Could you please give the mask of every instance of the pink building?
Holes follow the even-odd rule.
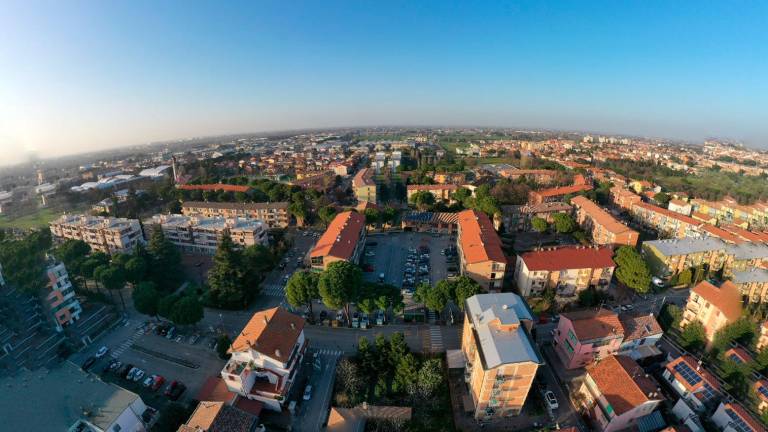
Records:
[[[618,352],[624,338],[624,330],[617,314],[609,310],[601,308],[562,313],[554,337],[555,350],[567,369],[584,367],[596,361],[612,355]]]

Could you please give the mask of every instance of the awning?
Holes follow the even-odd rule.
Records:
[[[448,350],[446,352],[448,368],[451,369],[460,369],[466,367],[466,360],[463,352],[459,349],[454,349]]]

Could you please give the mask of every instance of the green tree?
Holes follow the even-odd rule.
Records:
[[[546,220],[540,217],[533,217],[531,221],[531,225],[534,230],[539,233],[543,233],[547,231],[549,225]]]
[[[629,246],[620,246],[614,256],[614,260],[617,265],[616,276],[619,281],[628,287],[640,293],[646,293],[650,290],[651,275],[646,263],[640,254],[633,248]]]
[[[228,351],[231,346],[232,342],[228,335],[222,333],[217,339],[216,349],[218,356],[222,359],[226,359],[230,357]]]
[[[660,325],[665,332],[670,329],[679,327],[680,322],[682,318],[682,312],[681,308],[674,304],[668,303],[662,307],[660,312],[658,321]]]
[[[576,229],[577,225],[572,216],[566,213],[556,213],[552,216],[555,229],[558,233],[564,234],[573,232]]]
[[[197,323],[204,318],[204,310],[203,306],[195,295],[187,295],[179,300],[174,306],[173,311],[171,314],[171,320],[178,325],[192,325]]]
[[[91,248],[88,244],[81,240],[68,239],[54,249],[53,253],[55,257],[62,261],[66,267],[69,273],[73,275],[82,276],[80,267],[87,258],[89,253],[91,252]]]
[[[318,283],[319,277],[317,273],[306,271],[300,271],[293,274],[288,281],[285,288],[286,298],[289,304],[296,308],[307,305],[311,315],[313,313],[312,308],[312,300],[319,298]]]
[[[110,292],[116,291],[119,295],[123,309],[124,311],[126,308],[122,293],[122,289],[125,287],[126,279],[124,270],[118,265],[105,265],[100,267],[96,271],[98,273],[97,277],[102,286]]]
[[[0,243],[0,264],[2,264],[4,277],[9,284],[29,294],[38,294],[48,282],[45,275],[46,269],[45,251],[47,250],[44,238],[34,234],[30,234],[20,240],[6,240]]]
[[[223,235],[213,259],[213,265],[208,274],[208,281],[209,289],[207,294],[209,303],[219,308],[236,309],[246,307],[250,298],[250,294],[246,286],[246,275],[243,260],[242,252],[235,247],[229,235]]]
[[[174,432],[178,430],[181,425],[185,423],[191,414],[191,410],[188,409],[181,404],[176,402],[172,402],[164,407],[160,412],[160,415],[157,422],[152,430],[159,432]]]
[[[418,377],[418,369],[419,367],[417,359],[411,353],[407,353],[401,358],[396,367],[392,386],[392,390],[396,393],[407,393],[413,395],[417,389]]]
[[[682,330],[680,336],[680,345],[687,350],[692,351],[700,350],[704,348],[706,344],[706,333],[703,324],[699,321],[694,321],[687,324]]]
[[[681,272],[677,275],[677,284],[680,285],[687,285],[691,284],[693,275],[691,270],[687,268]]]
[[[159,226],[155,226],[146,249],[151,261],[147,265],[148,275],[150,279],[156,283],[159,290],[166,292],[174,292],[183,278],[183,270],[181,264],[181,256],[176,246],[166,239],[162,230]]]
[[[421,211],[425,211],[431,208],[435,203],[435,196],[431,192],[427,191],[418,191],[411,195],[410,202],[413,204]]]
[[[474,280],[465,275],[461,275],[453,281],[451,281],[453,296],[454,303],[463,311],[466,299],[480,293],[481,289],[480,285]]]
[[[319,293],[324,304],[328,307],[334,309],[344,308],[347,320],[350,321],[350,316],[349,303],[357,301],[357,294],[362,282],[362,272],[358,266],[346,261],[337,261],[330,264],[320,275],[318,282]]]
[[[336,211],[334,207],[329,205],[321,208],[318,211],[318,216],[325,225],[327,227],[336,216]]]
[[[137,284],[142,281],[143,281],[147,272],[147,265],[144,257],[140,256],[132,256],[125,264],[126,279],[132,284]]]
[[[585,307],[592,307],[597,306],[603,302],[607,299],[607,295],[603,292],[598,290],[594,287],[588,287],[587,289],[583,290],[578,293],[578,302],[580,306]]]
[[[158,315],[170,320],[173,316],[174,308],[179,299],[177,295],[170,294],[163,297],[158,301],[157,311]]]
[[[266,273],[272,270],[276,263],[276,257],[268,247],[258,244],[247,247],[243,252],[246,269],[258,275]]]
[[[367,208],[364,212],[365,217],[367,225],[375,225],[381,222],[381,212],[374,208]]]
[[[381,217],[382,223],[393,225],[396,220],[397,216],[397,210],[390,206],[386,206],[381,213]]]
[[[158,307],[160,299],[160,295],[155,286],[154,282],[148,281],[137,283],[132,292],[132,297],[134,305],[137,311],[143,314],[155,317],[158,315]]]
[[[448,301],[452,299],[451,284],[447,281],[440,281],[436,286],[432,287],[427,284],[422,284],[417,287],[414,294],[414,300],[424,304],[428,309],[433,310],[439,313],[443,311],[447,305]]]
[[[417,385],[417,394],[424,399],[429,399],[434,395],[442,383],[443,379],[442,361],[439,359],[429,359],[424,362],[418,372]]]
[[[668,207],[668,204],[671,199],[671,197],[667,194],[663,192],[659,192],[654,195],[653,200],[657,202],[659,206],[666,208]]]

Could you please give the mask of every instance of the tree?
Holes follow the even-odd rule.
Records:
[[[585,307],[592,307],[597,306],[607,299],[607,294],[602,291],[597,290],[595,287],[589,287],[583,290],[578,293],[578,302],[580,306]]]
[[[190,325],[198,323],[204,317],[204,308],[195,295],[187,295],[179,300],[174,304],[172,313],[171,314],[171,320],[178,325]]]
[[[672,328],[678,328],[682,317],[682,310],[676,304],[666,303],[662,308],[659,315],[658,321],[662,329],[666,332]]]
[[[694,321],[687,324],[682,330],[680,337],[680,345],[687,350],[694,351],[702,349],[706,344],[706,333],[703,324],[699,321]]]
[[[126,308],[122,294],[122,290],[125,286],[126,281],[125,272],[119,265],[103,265],[97,269],[98,275],[96,276],[101,284],[110,292],[117,291],[121,300],[121,303],[125,312]]]
[[[410,202],[416,206],[420,211],[425,211],[432,207],[435,203],[435,196],[431,192],[427,191],[418,191],[411,195]]]
[[[463,311],[466,299],[480,293],[481,289],[480,285],[474,280],[464,275],[462,275],[450,282],[453,286],[453,298],[456,305]]]
[[[390,206],[386,206],[383,210],[380,215],[382,223],[385,223],[390,225],[394,224],[397,217],[397,210]]]
[[[357,358],[364,374],[375,374],[376,372],[378,362],[377,359],[377,353],[375,347],[371,345],[366,337],[360,337],[358,341]]]
[[[687,268],[681,272],[677,275],[677,284],[680,285],[689,285],[692,281],[692,276],[693,278],[692,272],[691,270]]]
[[[559,233],[564,234],[573,232],[577,225],[573,218],[569,214],[565,213],[557,213],[552,216],[554,224],[555,230]]]
[[[338,362],[336,370],[338,380],[341,387],[348,397],[351,405],[355,406],[365,385],[365,381],[360,373],[358,366],[351,360],[344,358]]]
[[[285,288],[286,298],[289,304],[296,308],[306,305],[312,315],[312,301],[319,297],[318,284],[318,274],[313,272],[305,271],[300,271],[294,273],[288,281]]]
[[[336,209],[332,206],[328,205],[328,206],[323,207],[318,210],[318,216],[320,219],[327,227],[336,216]]]
[[[221,359],[228,359],[229,355],[228,351],[231,346],[232,342],[228,335],[223,334],[218,337],[216,346],[216,350],[218,355]]]
[[[353,302],[357,300],[357,293],[362,281],[362,272],[358,266],[346,261],[335,261],[329,265],[327,269],[321,273],[318,282],[319,292],[323,302],[328,308],[337,309],[343,308],[346,315],[347,321],[350,321],[349,303]]]
[[[418,363],[415,357],[411,353],[407,353],[401,358],[396,367],[392,386],[392,390],[397,393],[407,393],[411,395],[414,395],[417,388],[416,384],[418,381]]]
[[[181,256],[176,246],[166,239],[162,230],[159,226],[155,226],[146,249],[150,259],[148,266],[148,275],[150,279],[156,283],[159,290],[166,292],[174,292],[183,278],[183,270],[181,266]]]
[[[170,294],[163,297],[158,301],[157,311],[158,315],[159,315],[170,320],[173,316],[174,308],[179,299],[177,295]]]
[[[633,248],[629,246],[620,246],[615,255],[614,260],[617,265],[616,276],[620,282],[640,293],[646,293],[650,290],[651,275],[646,263],[640,254]]]
[[[181,404],[176,402],[172,402],[164,407],[161,411],[158,420],[153,429],[159,432],[176,432],[182,424],[184,424],[191,414],[190,410],[185,407]]]
[[[539,233],[543,233],[547,231],[549,225],[546,220],[540,217],[533,217],[531,221],[531,225],[533,229]]]
[[[447,305],[448,301],[452,299],[452,294],[450,290],[450,284],[446,281],[440,281],[435,287],[431,287],[428,283],[420,284],[416,289],[414,295],[414,300],[424,304],[428,309],[433,310],[439,313],[443,311]]]
[[[154,282],[146,281],[137,284],[134,288],[132,294],[133,303],[137,311],[143,314],[155,317],[158,315],[158,307],[160,299],[160,295],[157,290]]]
[[[53,253],[55,257],[62,261],[70,274],[81,276],[81,264],[87,259],[88,255],[91,251],[91,248],[88,244],[81,240],[68,239],[54,249]]]
[[[48,282],[45,275],[46,269],[45,251],[47,251],[45,237],[34,233],[20,240],[4,241],[0,244],[0,262],[3,268],[3,274],[8,283],[22,291],[31,294],[37,294]]]
[[[424,399],[428,399],[433,396],[442,383],[443,379],[442,363],[440,359],[429,359],[424,362],[419,370],[417,382],[418,383],[417,392],[420,397]]]
[[[364,212],[365,217],[367,225],[375,225],[381,222],[381,214],[378,209],[372,208],[367,208]]]
[[[260,275],[268,272],[272,270],[276,264],[276,260],[275,256],[269,248],[260,244],[258,244],[247,247],[243,252],[246,270],[247,269],[255,274]]]
[[[653,200],[657,202],[659,206],[666,208],[668,207],[668,204],[671,199],[671,197],[667,194],[663,192],[659,192],[654,195]]]
[[[125,268],[126,278],[130,283],[135,285],[144,280],[145,276],[147,272],[147,265],[145,259],[141,256],[136,255],[129,258],[125,264]]]
[[[234,245],[229,235],[223,235],[213,259],[213,265],[208,274],[208,301],[216,307],[232,309],[245,307],[250,299],[245,283],[245,272],[242,254]]]

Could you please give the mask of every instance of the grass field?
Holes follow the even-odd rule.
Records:
[[[32,214],[18,217],[16,218],[10,218],[4,215],[0,215],[0,228],[9,228],[26,229],[37,228],[47,226],[49,222],[58,217],[63,212],[46,208],[38,211]]]

